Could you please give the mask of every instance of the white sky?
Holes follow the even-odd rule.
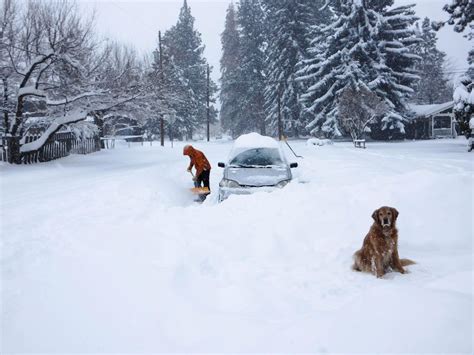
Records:
[[[96,26],[99,33],[106,37],[133,45],[141,54],[150,53],[157,47],[158,30],[165,31],[176,23],[183,0],[79,0],[80,5],[86,10],[96,9]],[[212,76],[216,83],[220,75],[219,70],[219,62],[221,54],[220,35],[224,28],[226,10],[231,0],[187,0],[193,15],[196,19],[195,27],[201,32],[203,41],[206,47],[205,55],[209,62],[214,68]],[[439,48],[447,53],[449,58],[452,59],[455,69],[459,70],[467,68],[467,54],[472,43],[468,41],[460,34],[454,32],[451,26],[447,26],[439,32]],[[427,16],[435,20],[442,20],[447,18],[447,14],[441,9],[448,0],[395,0],[397,5],[402,5],[416,3],[417,15],[421,18]]]

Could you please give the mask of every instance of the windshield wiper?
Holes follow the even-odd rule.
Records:
[[[234,168],[270,168],[277,167],[274,165],[254,165],[236,164],[232,164],[228,166]]]

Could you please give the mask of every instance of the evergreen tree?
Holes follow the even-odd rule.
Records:
[[[421,79],[416,88],[413,101],[419,104],[434,104],[446,102],[452,100],[452,90],[443,72],[443,68],[446,58],[446,54],[437,48],[437,36],[431,25],[429,18],[425,18],[422,23],[421,28],[417,23],[417,29],[419,33],[420,42],[414,48],[414,53],[422,59],[415,65]]]
[[[242,119],[237,122],[235,126],[235,133],[238,134],[254,131],[258,131],[262,134],[266,133],[264,105],[265,75],[265,61],[266,57],[265,52],[266,41],[265,36],[266,30],[264,18],[265,14],[262,8],[261,0],[241,0],[238,9],[238,19],[241,35],[240,44],[241,42],[240,61],[241,67],[239,81],[241,84],[241,89],[244,94],[241,100],[241,111]]]
[[[454,111],[455,117],[460,126],[461,133],[466,135],[467,138],[471,137],[472,131],[469,125],[471,119],[474,115],[474,70],[469,70],[467,73],[459,78],[453,95],[454,103]]]
[[[238,30],[237,15],[233,3],[231,3],[228,8],[226,18],[225,29],[221,36],[222,50],[222,57],[220,62],[221,66],[221,87],[220,98],[221,104],[220,119],[222,128],[233,136],[236,136],[236,127],[239,121],[243,119],[241,114],[242,110],[243,94],[243,86],[241,82],[240,43],[240,39]]]
[[[206,69],[207,71],[207,61],[203,56],[204,46],[202,43],[201,35],[194,27],[194,18],[188,5],[186,0],[184,0],[178,19],[177,24],[167,31],[163,37],[163,55],[173,69],[173,74],[175,81],[174,85],[180,89],[182,101],[174,103],[173,107],[177,114],[176,128],[181,132],[185,132],[188,138],[192,138],[193,133],[206,122],[207,80]],[[210,89],[211,98],[217,90],[215,83],[211,82]],[[215,114],[215,110],[211,110]]]
[[[161,133],[160,119],[164,119],[164,129],[169,132],[174,129],[174,135],[181,137],[187,133],[187,116],[177,115],[177,112],[182,112],[186,110],[185,106],[189,98],[187,84],[182,71],[174,62],[173,58],[166,52],[167,48],[161,45],[161,52],[159,47],[153,53],[153,61],[151,65],[152,69],[148,77],[153,93],[154,101],[150,104],[155,117],[151,117],[148,129],[154,134]],[[174,115],[175,121],[172,128],[166,120],[170,115]]]
[[[361,88],[371,90],[384,100],[388,108],[387,113],[370,128],[381,138],[393,138],[397,132],[404,134],[404,115],[406,110],[405,101],[413,92],[412,86],[417,79],[413,66],[418,57],[410,52],[410,48],[417,40],[411,27],[416,20],[412,6],[392,8],[393,0],[336,0],[330,3],[336,19],[330,25],[318,27],[309,51],[311,58],[302,62],[302,68],[298,73],[299,77],[308,87],[302,97],[302,101],[314,118],[307,126],[313,134],[330,136],[342,134],[337,122],[338,111],[337,102],[343,90],[350,85],[353,89]]]
[[[464,32],[465,28],[469,26],[472,30],[472,23],[474,20],[474,2],[471,0],[451,0],[451,2],[447,4],[443,7],[443,10],[449,13],[450,17],[446,22],[439,22],[433,24],[434,28],[437,29],[441,28],[447,22],[450,25],[454,25],[454,30],[459,33]],[[467,36],[472,38],[472,32]]]
[[[305,131],[306,124],[301,104],[299,98],[303,89],[302,84],[295,81],[297,64],[306,58],[306,52],[309,46],[312,26],[326,21],[330,17],[328,11],[319,11],[324,2],[320,0],[264,0],[263,4],[267,14],[268,41],[267,58],[267,67],[268,79],[265,94],[267,118],[271,128],[275,133],[278,128],[278,110],[280,106],[283,127],[286,135],[297,136]]]
[[[371,85],[379,96],[383,98],[389,107],[389,111],[382,119],[371,126],[372,132],[371,137],[377,139],[394,139],[401,138],[405,135],[404,125],[406,117],[410,115],[406,103],[414,93],[414,89],[419,79],[415,66],[420,57],[413,53],[413,48],[419,42],[413,25],[419,19],[415,16],[414,5],[403,6],[392,8],[394,0],[386,0],[382,1],[372,0],[370,5],[378,10],[384,21],[383,29],[377,40],[379,49],[385,57],[385,67],[381,70],[382,75],[373,79]]]

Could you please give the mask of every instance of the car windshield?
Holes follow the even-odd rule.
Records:
[[[234,157],[230,162],[230,166],[245,167],[262,167],[280,165],[284,165],[278,149],[274,148],[254,148],[242,152]]]

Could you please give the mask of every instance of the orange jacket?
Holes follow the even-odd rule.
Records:
[[[190,157],[190,164],[188,168],[190,170],[194,166],[196,170],[196,177],[198,177],[203,171],[207,170],[211,171],[211,166],[209,162],[205,156],[202,152],[198,150],[193,148],[191,145],[188,145],[184,147],[183,151],[183,155],[186,155]]]

